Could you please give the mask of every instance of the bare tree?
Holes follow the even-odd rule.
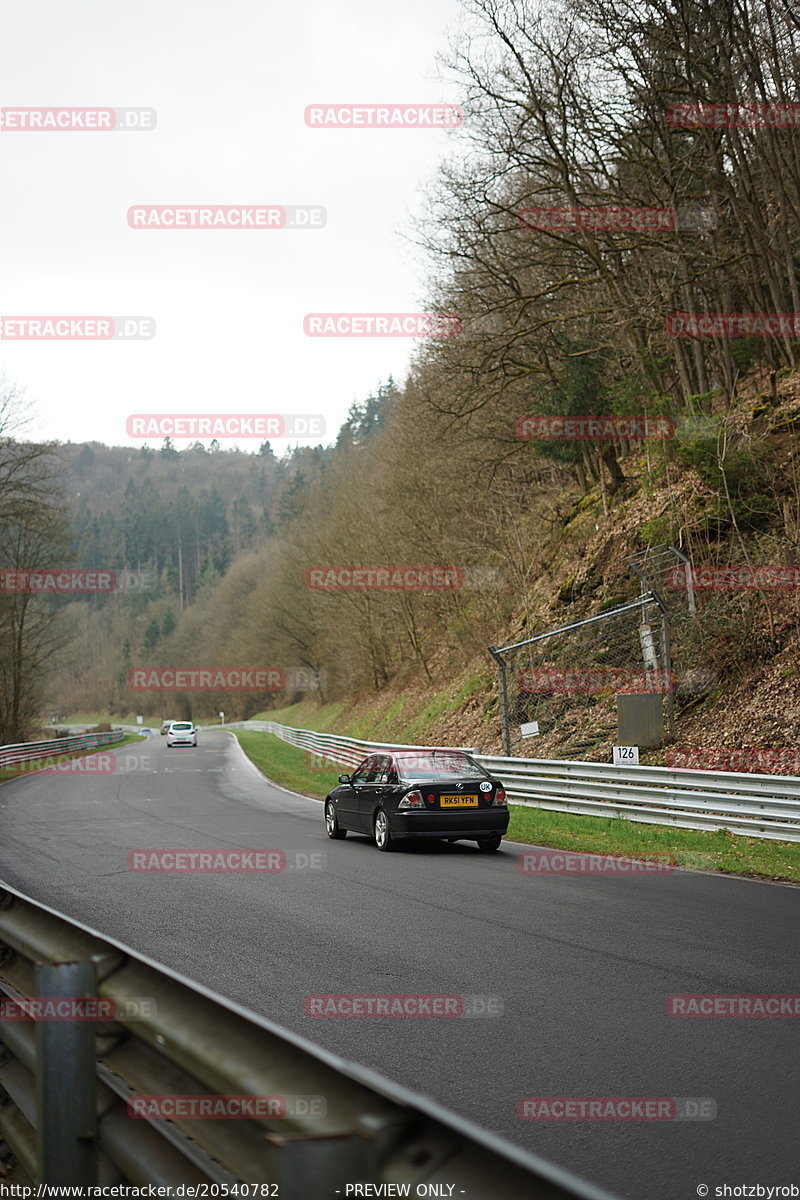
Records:
[[[19,742],[31,733],[38,715],[44,681],[52,656],[64,642],[59,627],[59,610],[52,599],[30,593],[18,573],[62,567],[67,556],[68,540],[63,504],[57,489],[57,465],[51,445],[14,440],[11,432],[18,432],[25,419],[18,390],[4,381],[0,388],[0,581],[0,742]]]

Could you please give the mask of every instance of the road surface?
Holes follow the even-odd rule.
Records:
[[[480,855],[472,844],[421,847],[382,855],[363,837],[332,843],[325,837],[321,805],[265,782],[228,732],[201,732],[198,749],[167,749],[158,733],[115,754],[130,770],[95,776],[30,776],[0,787],[0,879],[348,1058],[368,1065],[626,1198],[685,1198],[707,1186],[800,1183],[796,1144],[800,1081],[796,1068],[799,1021],[788,1019],[677,1019],[666,1014],[666,998],[673,993],[787,993],[800,991],[796,964],[800,889],[692,872],[626,877],[524,875],[517,867],[523,846],[506,843],[498,855]],[[718,1107],[714,1121],[525,1122],[517,1114],[518,1100],[523,1097],[709,1097]],[[305,997],[334,993],[480,996],[503,1015],[441,1019],[312,1018],[304,1010]],[[269,874],[142,873],[128,869],[129,852],[152,848],[241,848],[283,850],[292,869]]]

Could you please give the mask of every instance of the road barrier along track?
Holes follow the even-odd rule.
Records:
[[[475,749],[460,747],[473,755],[476,760],[503,780],[510,802],[580,815],[612,817],[639,822],[710,831],[722,829],[741,835],[770,840],[800,841],[800,777],[641,766],[615,766],[603,763],[483,755]],[[242,722],[240,728],[267,731],[289,743],[337,763],[354,766],[370,753],[403,749],[429,754],[434,747],[410,746],[365,741],[332,734],[294,728],[267,721]]]
[[[122,729],[113,731],[70,736],[42,741],[0,746],[0,770],[13,765],[96,748],[116,744],[124,740],[127,735]]]
[[[184,1190],[166,1195],[225,1196],[276,1196],[283,1200],[336,1200],[352,1183],[404,1184],[411,1196],[461,1194],[475,1200],[567,1200],[610,1200],[609,1195],[372,1072],[343,1060],[15,890],[0,883],[0,1134],[18,1159],[16,1182],[63,1185],[155,1184]],[[95,1019],[44,1019],[43,1013],[75,1014],[76,999],[85,1007],[94,1004]],[[36,1020],[12,1019],[28,999],[28,1010]],[[202,1119],[204,1114],[224,1112],[224,1119]],[[270,1186],[246,1191],[241,1184]]]

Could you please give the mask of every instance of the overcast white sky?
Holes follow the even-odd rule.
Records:
[[[323,413],[331,440],[354,398],[362,399],[391,373],[402,379],[415,343],[405,339],[311,339],[302,332],[303,315],[311,311],[406,312],[419,310],[424,296],[424,260],[401,236],[422,203],[419,190],[448,146],[447,133],[428,130],[323,130],[306,128],[303,111],[308,103],[458,102],[457,92],[441,78],[435,59],[459,21],[459,0],[312,0],[294,5],[252,0],[142,0],[130,5],[98,0],[40,0],[28,7],[3,1],[0,107],[124,106],[156,108],[159,127],[148,133],[0,132],[0,315],[150,315],[157,324],[154,340],[123,342],[0,342],[0,369],[24,388],[37,409],[35,436],[126,445],[125,418],[132,412]],[[327,208],[328,226],[320,231],[131,230],[126,219],[131,204],[317,204]]]

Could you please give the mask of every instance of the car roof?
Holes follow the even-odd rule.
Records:
[[[456,749],[452,750],[432,748],[434,749],[402,750],[393,752],[388,756],[394,761],[411,758],[419,760],[430,760],[454,758],[465,759],[471,762],[475,761],[472,755],[464,750]]]

